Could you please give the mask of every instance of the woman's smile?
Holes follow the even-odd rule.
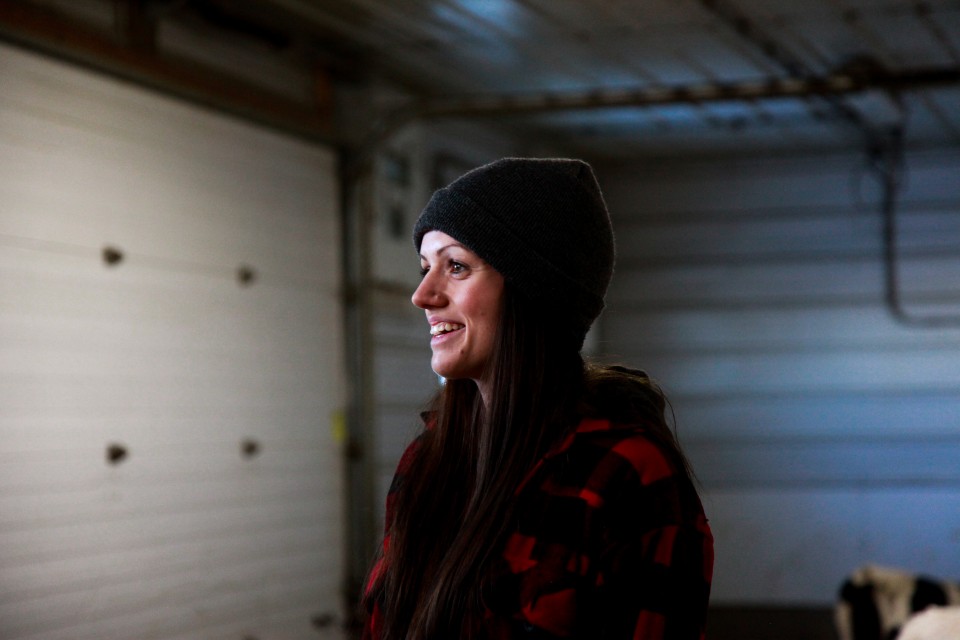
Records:
[[[464,328],[464,325],[456,323],[444,322],[439,322],[435,324],[431,324],[430,333],[434,338],[440,338],[453,332],[458,331]]]

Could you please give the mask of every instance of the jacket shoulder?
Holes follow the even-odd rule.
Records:
[[[594,474],[609,481],[628,480],[625,476],[633,476],[644,486],[660,480],[675,475],[678,471],[662,448],[651,436],[646,426],[642,424],[625,424],[603,419],[588,419],[581,420],[566,450],[567,461],[571,464],[581,464],[592,467]]]

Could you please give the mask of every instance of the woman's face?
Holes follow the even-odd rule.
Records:
[[[503,276],[474,253],[443,232],[430,230],[422,239],[420,255],[422,280],[412,297],[412,303],[425,310],[431,333],[432,367],[437,374],[449,379],[473,379],[483,389],[483,376],[494,347],[495,336],[500,317],[504,285]]]

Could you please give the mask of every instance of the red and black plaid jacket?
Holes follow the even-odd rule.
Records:
[[[713,565],[713,538],[695,489],[645,433],[643,426],[614,424],[606,420],[585,419],[566,440],[540,460],[517,490],[519,521],[492,570],[490,591],[486,595],[486,637],[492,640],[571,638],[587,640],[703,640],[704,634]],[[375,605],[363,633],[364,640],[377,640],[381,633],[380,607]],[[416,442],[402,456],[396,475],[401,479],[415,456]],[[393,518],[393,488],[387,498],[387,530]],[[368,589],[372,587],[384,568],[380,563],[372,571]]]

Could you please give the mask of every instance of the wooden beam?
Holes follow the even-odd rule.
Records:
[[[76,22],[55,11],[12,0],[0,0],[0,38],[108,74],[301,137],[328,144],[335,144],[332,103],[301,103],[195,62],[163,54],[150,47],[136,47],[120,41],[114,36]],[[320,77],[315,84],[328,87],[322,99],[332,101],[329,78]]]

